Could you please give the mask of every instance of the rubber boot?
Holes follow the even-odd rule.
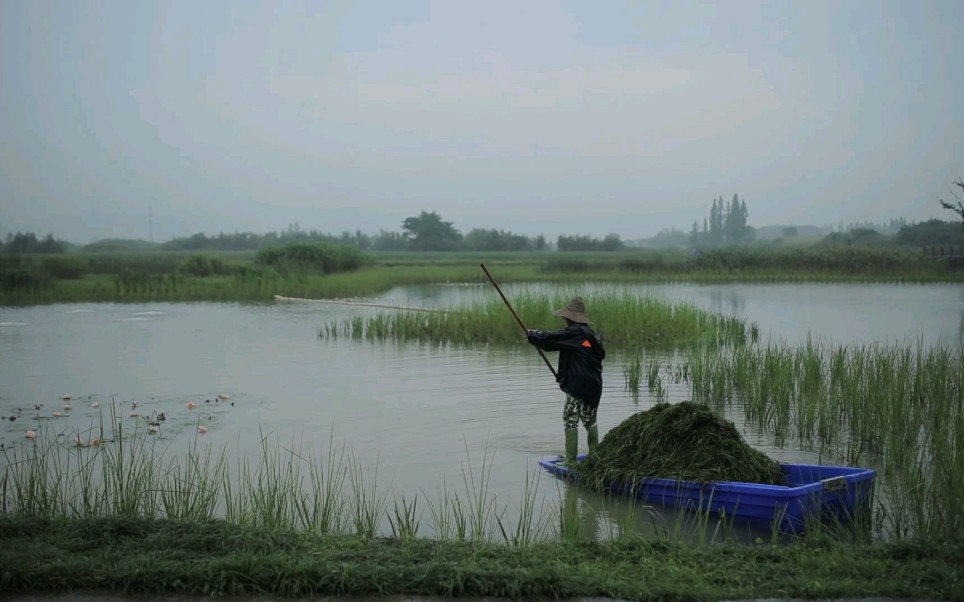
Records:
[[[589,454],[592,454],[598,445],[599,441],[599,436],[598,425],[594,425],[594,426],[587,428],[587,434],[588,450]]]
[[[577,465],[578,439],[578,430],[574,429],[565,429],[565,457],[561,465],[568,467],[573,467]]]

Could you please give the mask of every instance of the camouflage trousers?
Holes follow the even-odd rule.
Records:
[[[584,427],[588,429],[596,425],[597,417],[597,407],[592,407],[577,398],[567,395],[563,415],[564,428],[567,430],[574,430],[578,429],[580,420]]]

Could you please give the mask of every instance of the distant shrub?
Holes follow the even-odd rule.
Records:
[[[846,245],[847,246],[881,246],[890,245],[892,241],[892,237],[885,236],[874,230],[862,228],[857,228],[847,232],[837,232],[829,234],[822,239],[819,244],[823,245],[836,246]]]
[[[806,272],[831,272],[845,274],[862,274],[880,272],[892,272],[899,269],[916,269],[923,265],[919,253],[906,249],[888,247],[849,245],[821,245],[808,248],[787,248],[751,249],[735,247],[705,250],[692,257],[690,265],[694,270],[726,273],[742,271],[763,271],[768,270]]]
[[[0,271],[0,292],[4,293],[25,292],[29,292],[36,291],[50,285],[49,279],[40,274],[36,274],[21,268],[16,268]]]
[[[119,253],[89,253],[84,256],[90,263],[89,273],[119,275],[126,271],[139,272],[155,275],[176,273],[186,256],[175,253],[153,252],[121,252]]]
[[[80,257],[64,255],[51,256],[43,257],[40,262],[40,268],[43,273],[55,279],[79,279],[88,272],[89,266],[89,262],[85,259]]]
[[[324,243],[317,244],[294,244],[283,247],[274,247],[263,249],[256,254],[255,263],[259,265],[270,267],[280,272],[318,272],[326,274],[356,270],[369,261],[364,253],[355,247],[344,245],[336,245]]]
[[[114,276],[115,285],[121,288],[137,288],[145,286],[149,281],[151,277],[144,272],[125,269]]]
[[[17,255],[4,255],[0,254],[0,272],[17,269],[24,267],[27,262],[25,260],[23,256]]]
[[[177,274],[151,274],[129,270],[113,275],[115,293],[122,295],[136,295],[169,294],[176,292],[183,278]]]
[[[584,259],[574,258],[553,258],[542,263],[541,270],[546,273],[587,273],[599,270],[599,266],[591,262]]]
[[[85,245],[81,248],[81,252],[88,253],[105,253],[127,251],[131,250],[120,242],[112,241],[99,241]]]
[[[85,245],[81,248],[81,252],[88,253],[123,252],[138,252],[159,251],[161,248],[161,244],[137,239],[104,239]]]
[[[679,271],[684,266],[682,259],[669,260],[661,254],[648,255],[638,258],[630,258],[621,261],[618,266],[620,270],[637,274],[640,273],[652,273],[675,272]]]
[[[229,274],[234,272],[233,268],[221,257],[202,254],[195,254],[185,259],[180,266],[178,271],[197,277],[205,277]]]
[[[45,238],[39,240],[33,232],[24,233],[18,232],[15,234],[8,234],[6,242],[0,245],[0,252],[11,254],[44,254],[65,253],[67,250],[67,243],[53,238],[52,234],[48,234]]]

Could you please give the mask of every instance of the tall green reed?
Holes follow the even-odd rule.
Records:
[[[494,529],[502,517],[498,507],[496,497],[491,491],[490,486],[493,451],[487,445],[483,452],[481,465],[476,473],[476,467],[471,460],[472,456],[466,444],[467,461],[463,464],[462,473],[467,499],[468,509],[468,534],[471,539],[477,541],[490,540]]]
[[[204,520],[217,515],[220,495],[220,486],[226,466],[224,451],[215,456],[212,449],[198,450],[196,438],[192,443],[190,451],[182,458],[174,457],[160,476],[160,500],[162,516],[176,520]]]
[[[886,517],[882,529],[904,537],[911,533],[926,536],[964,529],[964,514],[957,503],[964,481],[964,422],[960,391],[964,390],[964,351],[911,345],[829,346],[810,341],[797,349],[784,345],[733,347],[706,347],[690,352],[694,397],[721,405],[735,404],[743,409],[748,422],[773,435],[779,443],[791,439],[852,465],[871,460],[881,472]]]
[[[443,477],[443,482],[437,493],[436,502],[429,501],[429,508],[432,521],[433,532],[438,539],[465,541],[468,533],[468,523],[461,499],[458,494],[450,489]]]
[[[387,509],[388,491],[379,491],[378,476],[378,465],[377,460],[372,474],[367,474],[362,464],[349,458],[348,469],[352,492],[348,506],[349,519],[356,535],[366,539],[371,539],[377,534],[381,517],[386,514]],[[406,513],[402,519],[407,521],[409,509],[403,499],[402,503]],[[410,525],[406,528],[411,529]]]
[[[627,363],[623,367],[623,371],[625,383],[625,390],[631,393],[634,400],[638,400],[640,384],[642,376],[642,360],[638,351],[635,351],[632,355]]]
[[[549,535],[549,515],[546,511],[546,499],[538,495],[540,478],[544,473],[540,471],[533,474],[528,472],[526,476],[522,496],[514,524],[508,524],[501,515],[496,517],[498,527],[504,541],[515,546],[526,546],[546,540]],[[541,501],[541,512],[537,513],[537,501]]]
[[[622,346],[677,348],[702,343],[745,345],[750,341],[750,328],[744,320],[715,314],[686,303],[673,303],[657,298],[641,297],[625,292],[601,292],[586,295],[586,301],[598,331],[607,345]],[[487,301],[480,301],[457,307],[445,312],[421,312],[398,310],[354,317],[327,324],[317,331],[320,337],[342,336],[359,339],[468,343],[517,343],[521,338],[518,325],[498,297]],[[568,300],[564,294],[525,293],[512,300],[516,310],[530,326],[548,329],[560,328],[563,324],[551,315],[553,309],[562,305]]]
[[[420,519],[421,515],[417,513],[417,502],[418,498],[416,495],[410,502],[403,496],[394,500],[394,519],[391,513],[388,517],[393,537],[397,539],[405,540],[417,538],[418,534]]]

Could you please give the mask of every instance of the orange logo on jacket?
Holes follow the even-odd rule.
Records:
[[[581,346],[587,348],[591,348],[592,346],[589,340],[587,339],[582,342]]]

